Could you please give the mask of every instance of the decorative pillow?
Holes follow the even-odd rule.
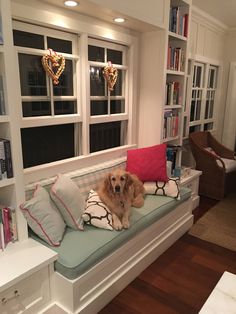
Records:
[[[162,144],[149,147],[136,149],[128,150],[127,155],[127,161],[126,170],[132,173],[137,175],[141,181],[145,182],[149,181],[154,181],[167,182],[168,180],[166,165],[166,144]]]
[[[52,186],[50,192],[51,197],[61,214],[66,223],[66,225],[74,229],[78,229],[83,230],[83,229],[80,223],[81,221],[81,214],[84,209],[85,205],[85,201],[81,194],[78,186],[69,178],[65,176],[60,174],[58,175],[56,180]]]
[[[64,234],[65,228],[65,224],[60,214],[57,210],[50,198],[49,194],[41,185],[37,185],[32,198],[19,206],[30,227],[37,235],[48,243],[52,246],[59,246]]]
[[[214,148],[209,147],[205,147],[205,150],[209,152],[214,155],[214,156],[219,157],[217,153],[212,149]]]
[[[159,195],[167,196],[172,197],[178,199],[180,199],[180,191],[179,187],[180,181],[179,177],[174,178],[173,176],[171,179],[170,177],[168,182],[146,182],[145,181],[144,186],[146,193],[146,194]]]
[[[85,223],[95,226],[95,227],[113,230],[112,223],[112,215],[110,211],[107,207],[100,199],[98,195],[94,190],[90,190],[88,198],[86,202],[86,207],[84,212],[82,215],[82,217]]]

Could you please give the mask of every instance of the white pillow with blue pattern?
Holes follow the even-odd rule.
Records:
[[[83,220],[86,224],[95,226],[96,227],[111,230],[113,230],[112,223],[112,215],[110,211],[107,207],[100,199],[98,195],[94,190],[90,190],[89,195],[87,199],[85,209],[82,215]]]

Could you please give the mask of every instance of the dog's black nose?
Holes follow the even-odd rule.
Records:
[[[117,185],[115,187],[115,192],[119,193],[120,191],[120,187],[121,186]]]

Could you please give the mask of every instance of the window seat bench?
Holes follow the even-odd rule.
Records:
[[[85,225],[84,231],[76,231],[68,227],[67,228],[60,246],[56,247],[51,247],[34,235],[30,235],[59,254],[54,266],[54,272],[51,286],[54,303],[65,309],[66,313],[96,313],[103,307],[160,255],[191,227],[193,223],[193,218],[191,210],[191,190],[187,188],[181,188],[181,196],[179,200],[164,196],[147,195],[143,208],[133,208],[130,220],[131,225],[129,229],[120,231],[100,229],[92,226]],[[125,167],[125,159],[120,159],[68,174],[77,183],[84,195],[99,182],[106,172],[110,172],[114,168]],[[27,186],[26,195],[31,194],[35,184],[39,183],[49,189],[54,179],[50,178]]]

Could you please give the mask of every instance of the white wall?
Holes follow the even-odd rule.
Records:
[[[160,31],[145,33],[141,34],[140,47],[140,87],[139,94],[140,98],[139,103],[139,116],[138,139],[138,145],[141,147],[157,144],[161,142],[162,134],[163,106],[164,102],[165,82],[165,72],[166,60],[167,36],[166,31]]]

